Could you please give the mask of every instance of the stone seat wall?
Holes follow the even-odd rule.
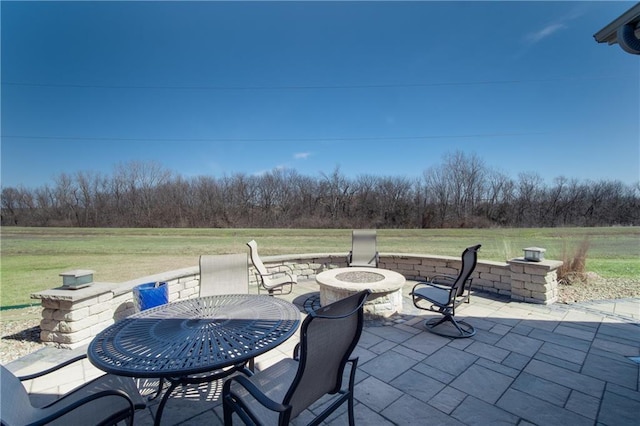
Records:
[[[170,302],[195,297],[199,295],[199,267],[195,266],[166,272],[121,283],[93,283],[87,287],[75,290],[56,288],[32,294],[32,299],[40,299],[42,308],[41,340],[45,343],[67,348],[74,348],[87,344],[101,331],[116,321],[134,313],[133,287],[148,282],[168,282]],[[557,281],[556,270],[563,262],[548,260],[537,262],[529,262],[522,259],[513,259],[507,262],[479,261],[473,274],[473,289],[511,296],[512,300],[531,303],[549,304],[557,300]],[[401,273],[407,280],[425,280],[436,274],[456,275],[462,261],[457,257],[396,253],[380,253],[379,267]],[[316,274],[330,268],[347,267],[347,253],[321,253],[317,254],[299,254],[261,257],[266,267],[276,269],[285,265],[291,267],[300,280],[314,280]],[[258,282],[252,266],[249,267],[250,285],[256,287]]]

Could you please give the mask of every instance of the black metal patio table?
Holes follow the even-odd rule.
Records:
[[[179,385],[203,383],[222,378],[236,371],[250,373],[245,364],[255,357],[276,347],[294,334],[300,323],[300,310],[292,303],[270,296],[236,294],[232,295],[212,296],[178,301],[140,312],[115,323],[97,335],[89,345],[88,358],[94,366],[108,373],[139,378],[158,378],[169,381],[170,385],[163,395],[155,417],[155,424],[159,425],[163,410],[172,391]]]

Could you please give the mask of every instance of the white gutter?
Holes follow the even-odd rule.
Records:
[[[598,43],[619,44],[622,49],[632,54],[640,54],[640,3],[638,3],[595,34],[594,37]]]

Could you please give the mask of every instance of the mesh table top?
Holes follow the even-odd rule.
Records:
[[[112,325],[97,335],[89,345],[88,358],[98,369],[115,374],[136,377],[178,377],[211,371],[244,362],[281,344],[294,334],[300,324],[300,312],[296,306],[283,300],[268,296],[250,295],[223,295],[184,300],[153,308],[128,317]]]

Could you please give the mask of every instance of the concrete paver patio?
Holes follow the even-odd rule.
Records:
[[[526,425],[640,425],[640,299],[600,301],[571,305],[535,305],[515,302],[488,294],[476,293],[456,314],[476,326],[477,335],[467,339],[449,339],[426,332],[423,322],[435,315],[414,309],[408,295],[413,283],[405,284],[404,312],[387,320],[367,321],[355,355],[360,356],[355,395],[356,423],[364,425],[468,425],[487,424]],[[175,390],[166,407],[162,423],[168,425],[222,424],[221,382]],[[102,373],[86,360],[47,379],[25,383],[34,400],[42,403]],[[43,369],[86,349],[82,348],[73,351],[46,348],[9,364],[9,369],[20,374]],[[282,297],[297,304],[302,309],[317,298],[318,286],[312,281],[298,283],[293,294]],[[256,369],[265,368],[284,356],[290,357],[299,336],[295,336],[284,344],[256,360]],[[157,402],[152,401],[147,409],[136,414],[136,424],[152,425]],[[347,425],[345,405],[327,420],[328,425]],[[154,382],[139,380],[141,392],[150,395],[155,391]],[[307,411],[295,420],[293,424],[304,424],[313,414]],[[310,409],[315,411],[327,401],[321,400]]]

